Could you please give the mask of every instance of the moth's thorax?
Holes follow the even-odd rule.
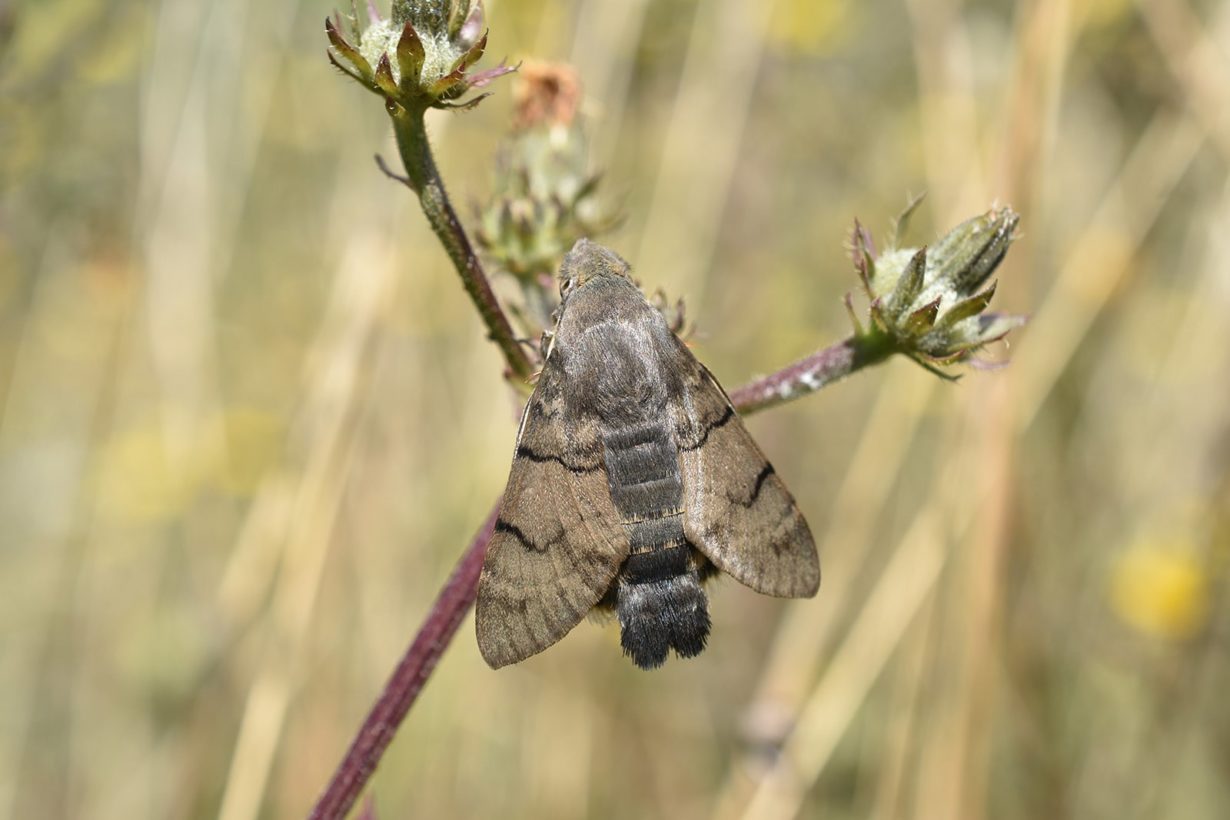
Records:
[[[571,294],[561,315],[553,344],[552,355],[558,357],[572,389],[570,399],[582,414],[613,423],[661,417],[667,412],[677,374],[671,369],[673,348],[671,334],[660,314],[649,305],[634,284],[624,278],[602,277],[589,281]]]
[[[611,322],[634,322],[647,310],[652,310],[635,284],[626,278],[606,276],[587,280],[583,285],[575,287],[563,300],[556,329],[556,336],[575,337],[589,329]]]

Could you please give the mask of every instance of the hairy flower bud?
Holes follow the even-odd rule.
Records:
[[[602,208],[595,195],[600,176],[589,171],[588,148],[579,115],[580,84],[571,66],[552,63],[528,63],[521,69],[514,93],[518,104],[513,129],[500,147],[493,197],[479,210],[480,225],[476,238],[486,257],[502,270],[513,275],[522,286],[529,329],[549,327],[556,300],[555,273],[563,256],[579,238],[596,236],[615,226],[619,219]]]
[[[487,95],[481,95],[464,102],[456,102],[471,89],[483,87],[494,79],[516,69],[502,65],[484,72],[469,73],[483,54],[488,40],[482,29],[484,16],[481,3],[476,0],[396,0],[389,19],[381,18],[370,5],[368,10],[369,26],[360,29],[357,12],[346,21],[350,40],[342,35],[343,21],[338,15],[326,20],[325,27],[330,43],[329,58],[337,68],[370,90],[384,97],[387,104],[413,110],[432,108],[471,108]]]
[[[960,224],[927,248],[890,248],[877,256],[868,231],[856,223],[852,241],[856,268],[868,298],[874,331],[888,335],[899,350],[925,364],[947,364],[966,360],[976,351],[1025,323],[1025,317],[986,312],[995,290],[995,283],[981,290],[1003,258],[1015,236],[1019,218],[1009,207],[998,207]],[[899,223],[909,216],[909,209]]]

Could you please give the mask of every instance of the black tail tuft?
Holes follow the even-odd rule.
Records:
[[[642,669],[656,668],[666,660],[669,650],[673,648],[680,657],[693,657],[704,649],[710,626],[706,598],[694,571],[676,576],[642,583],[631,583],[621,578],[619,583],[616,608],[621,625],[621,644],[625,653]]]

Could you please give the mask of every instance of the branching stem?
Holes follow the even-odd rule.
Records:
[[[406,180],[419,196],[422,209],[432,229],[440,240],[462,279],[462,283],[487,327],[489,335],[502,351],[514,381],[524,384],[534,369],[524,349],[520,344],[491,286],[486,273],[450,201],[433,157],[424,121],[424,110],[411,110],[390,103],[390,114],[398,147],[407,175]]]

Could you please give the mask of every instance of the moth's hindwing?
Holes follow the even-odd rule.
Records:
[[[684,486],[685,530],[688,540],[724,572],[759,593],[780,597],[812,597],[821,583],[819,560],[812,534],[795,501],[744,426],[720,385],[681,342],[677,344],[681,357],[691,361],[683,380],[685,399],[676,416]]]
[[[549,356],[537,386],[526,407],[511,472],[479,582],[476,609],[476,632],[481,653],[490,667],[497,668],[523,660],[558,641],[582,619],[612,585],[629,550],[628,540],[612,501],[596,429],[568,427],[557,359]]]

